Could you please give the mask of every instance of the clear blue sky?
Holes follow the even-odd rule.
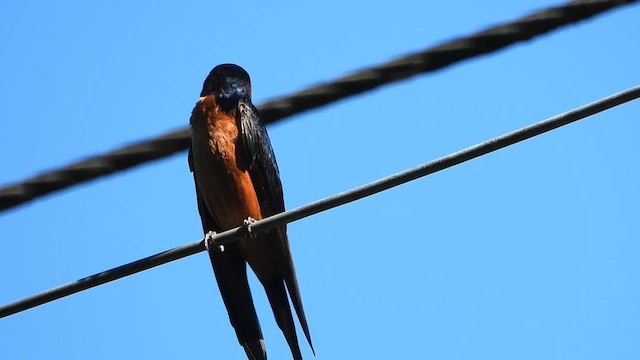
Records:
[[[318,359],[640,359],[640,222],[638,218],[640,198],[640,105],[637,101],[512,147],[372,197],[289,225],[289,230],[302,293]],[[197,2],[89,2],[4,1],[0,6],[0,184],[6,184],[79,159],[186,125],[204,79],[214,65],[225,62],[239,63],[251,73],[256,103],[542,9],[561,2],[467,1],[442,2],[404,1],[358,4],[342,1],[309,3]],[[420,164],[638,84],[640,7],[627,7],[514,47],[319,109],[268,127],[280,167],[288,209]],[[0,215],[0,303],[6,303],[201,238],[201,228],[185,152],[170,158],[64,191]],[[0,320],[0,359],[244,359],[222,305],[207,255],[200,254]],[[290,353],[268,307],[263,289],[253,286],[270,359],[290,359]],[[307,345],[302,346],[306,358],[312,358]]]

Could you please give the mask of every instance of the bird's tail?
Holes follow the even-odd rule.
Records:
[[[275,277],[261,281],[264,287],[275,317],[277,324],[282,331],[291,350],[294,360],[303,360],[298,342],[293,317],[291,312],[283,277],[276,276]]]
[[[281,241],[282,249],[281,249],[285,254],[284,259],[288,259],[288,263],[282,264],[283,272],[283,276],[292,302],[302,329],[313,353],[315,356],[315,351],[312,342],[303,306],[292,256],[286,232],[282,231],[280,233],[283,240]]]
[[[309,329],[306,318],[302,303],[301,296],[294,267],[291,265],[289,274],[285,274],[285,280],[288,291],[301,326],[311,349],[315,356],[315,351],[312,342]]]
[[[224,252],[210,251],[210,256],[218,285],[229,316],[230,321],[235,330],[239,342],[243,347],[249,360],[267,360],[266,351],[260,326],[253,302],[246,274],[246,264],[236,247],[232,245],[225,248]]]

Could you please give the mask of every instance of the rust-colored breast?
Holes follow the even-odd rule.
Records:
[[[238,164],[246,164],[245,156],[243,151],[236,151],[239,145],[239,128],[234,115],[222,111],[217,105],[213,96],[208,96],[199,99],[194,112],[200,111],[200,114],[193,113],[200,118],[196,123],[192,123],[193,133],[192,137],[193,143],[194,169],[200,189],[207,205],[218,225],[224,230],[242,225],[244,219],[251,217],[258,220],[263,217],[254,185],[247,170]]]

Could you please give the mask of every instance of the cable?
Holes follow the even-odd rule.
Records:
[[[450,41],[435,47],[356,72],[329,82],[308,88],[293,94],[269,101],[258,107],[264,122],[270,124],[289,116],[299,113],[394,82],[423,73],[434,71],[469,58],[492,52],[518,42],[530,39],[566,25],[580,21],[622,5],[634,3],[639,0],[579,0],[537,12],[513,22],[496,26],[469,36]],[[0,211],[11,208],[47,194],[103,176],[139,165],[149,161],[156,160],[187,149],[190,143],[190,129],[184,128],[152,139],[143,141],[57,169],[50,171],[15,184],[0,188]]]
[[[161,265],[188,256],[192,255],[204,250],[204,242],[200,241],[172,249],[105,271],[92,275],[47,291],[4,306],[0,308],[0,318],[14,314],[91,288],[100,285]]]
[[[268,217],[252,224],[250,229],[254,232],[263,231],[279,226],[346,204],[459,164],[536,136],[640,97],[640,85],[630,89],[529,126],[484,142],[425,164],[348,191],[323,199],[298,208]],[[163,252],[116,268],[99,273],[19,301],[0,307],[0,318],[8,316],[81,291],[194,254],[205,250],[205,239]],[[239,227],[214,235],[208,247],[230,243],[246,235],[246,228]]]

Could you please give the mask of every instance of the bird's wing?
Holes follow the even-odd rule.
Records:
[[[273,150],[266,130],[260,118],[257,110],[250,101],[240,100],[236,112],[237,119],[240,125],[240,140],[247,159],[249,159],[248,170],[258,197],[264,217],[285,211],[283,193],[278,167]],[[312,349],[313,347],[304,311],[285,226],[282,226],[270,232],[270,238],[274,238],[275,253],[278,254],[278,260],[281,272],[302,328]],[[272,306],[277,321],[294,352],[292,343],[295,342],[295,349],[298,346],[287,299],[281,279],[274,279],[275,282],[263,283]]]
[[[257,109],[248,101],[240,100],[237,107],[236,115],[241,127],[240,132],[240,139],[243,149],[249,160],[249,172],[260,203],[262,207],[266,206],[266,217],[284,211],[284,207],[283,192],[278,168],[274,153],[266,130],[260,119]]]

